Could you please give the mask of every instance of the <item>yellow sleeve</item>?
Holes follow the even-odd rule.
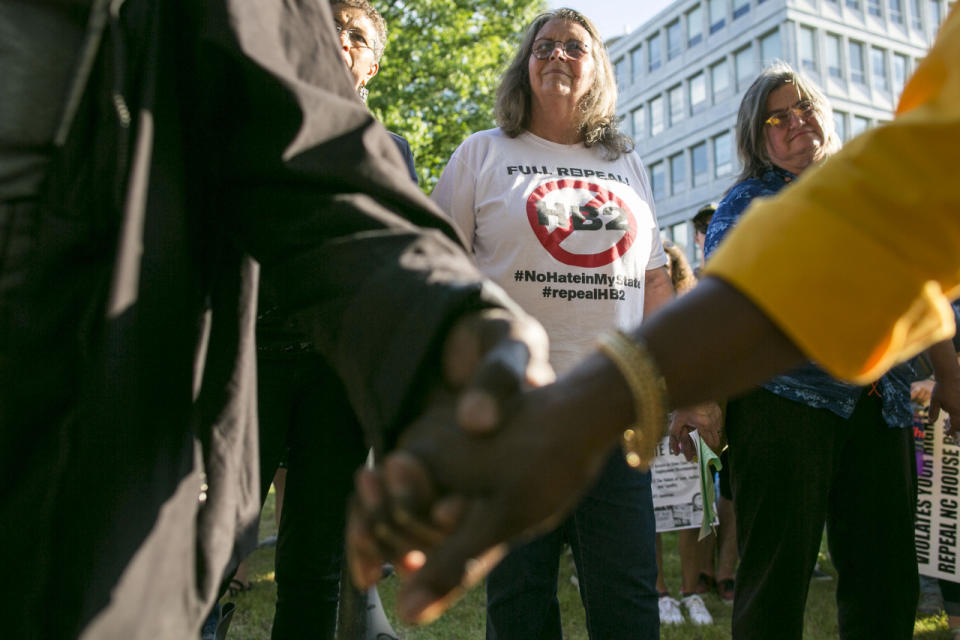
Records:
[[[953,334],[955,326],[949,300],[960,295],[960,82],[960,12],[955,6],[941,29],[937,41],[905,88],[895,121],[857,137],[821,167],[806,172],[802,178],[775,198],[758,200],[707,263],[706,274],[728,281],[760,307],[807,355],[837,377],[859,382],[875,379],[890,366]]]

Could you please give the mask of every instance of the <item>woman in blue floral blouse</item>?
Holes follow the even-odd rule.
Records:
[[[730,470],[741,560],[736,579],[733,620],[733,638],[801,639],[807,591],[826,522],[831,557],[838,574],[837,595],[840,637],[911,638],[918,590],[913,541],[913,518],[916,496],[909,386],[913,371],[907,366],[898,367],[870,387],[857,387],[835,380],[811,362],[729,402],[726,418],[730,455]],[[737,149],[744,170],[721,202],[706,233],[705,254],[709,256],[755,198],[774,194],[839,148],[829,104],[816,86],[782,62],[766,68],[745,93],[737,119]]]

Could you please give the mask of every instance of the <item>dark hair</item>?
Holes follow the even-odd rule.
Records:
[[[387,33],[385,21],[379,12],[366,0],[330,0],[331,7],[339,5],[362,10],[371,21],[376,31],[376,40],[373,44],[372,50],[378,63],[384,51],[386,43]]]
[[[710,221],[718,206],[717,203],[712,202],[702,206],[697,212],[693,218],[692,221],[695,231],[706,234]]]
[[[572,9],[562,8],[538,15],[527,28],[521,44],[503,76],[498,88],[495,109],[497,125],[510,137],[517,137],[529,128],[531,94],[528,64],[536,36],[544,25],[554,19],[577,23],[587,31],[592,41],[588,44],[596,69],[593,85],[581,101],[579,130],[585,147],[600,146],[606,151],[606,157],[611,160],[633,150],[633,142],[629,137],[619,132],[616,114],[617,88],[612,66],[600,34],[594,25],[586,16]]]

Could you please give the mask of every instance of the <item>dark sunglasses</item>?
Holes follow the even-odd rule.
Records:
[[[579,59],[588,53],[589,49],[587,45],[581,41],[573,39],[564,42],[546,39],[541,39],[534,42],[532,50],[532,55],[539,60],[546,60],[551,56],[558,46],[561,48],[565,56],[575,60]]]

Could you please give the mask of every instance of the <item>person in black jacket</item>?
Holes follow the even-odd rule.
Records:
[[[259,267],[272,272],[277,284],[271,303],[285,324],[305,333],[324,363],[322,388],[352,409],[370,444],[379,452],[394,447],[404,424],[427,407],[427,394],[452,382],[443,354],[463,348],[446,340],[451,328],[466,327],[472,337],[516,326],[523,314],[474,270],[445,218],[412,183],[394,143],[359,101],[341,60],[328,4],[311,2],[257,3],[223,0],[201,3],[162,3],[149,0],[55,0],[4,3],[0,11],[4,97],[0,104],[0,437],[0,464],[6,478],[0,500],[0,538],[0,561],[16,580],[3,595],[10,615],[6,634],[18,638],[194,638],[217,593],[226,568],[248,553],[255,542],[259,495],[254,327]],[[544,353],[527,334],[511,338],[533,355]],[[344,423],[326,419],[317,431]]]

